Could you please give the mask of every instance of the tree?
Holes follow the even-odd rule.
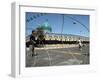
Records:
[[[51,32],[52,30],[52,29],[48,23],[44,23],[43,25],[40,25],[36,28],[38,37],[39,43],[40,44],[41,43],[45,43],[45,35],[46,37],[45,33],[47,32]]]
[[[38,37],[38,38],[41,42],[43,40],[45,36],[44,33],[44,29],[43,28],[39,26],[39,27],[36,28]]]
[[[39,37],[41,41],[43,39],[44,39],[46,31],[47,32],[52,32],[52,29],[49,23],[47,22],[43,23],[45,24],[40,25],[36,28],[38,36],[41,36]]]

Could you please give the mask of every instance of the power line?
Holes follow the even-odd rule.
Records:
[[[80,24],[89,32],[89,30],[86,25],[83,24],[83,23],[76,19],[72,17],[68,16],[66,16],[73,20],[79,23]],[[76,24],[76,23],[75,22],[75,24]]]

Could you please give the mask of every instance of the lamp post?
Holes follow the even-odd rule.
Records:
[[[62,14],[62,22],[61,33],[61,39],[63,45],[62,35],[64,26],[64,14]]]

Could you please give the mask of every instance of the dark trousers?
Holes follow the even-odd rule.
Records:
[[[32,46],[32,54],[35,54],[35,45],[33,41],[30,41],[30,43]]]

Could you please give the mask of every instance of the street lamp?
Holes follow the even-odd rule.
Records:
[[[62,23],[61,34],[61,39],[63,45],[62,35],[64,26],[64,14],[62,14]]]

